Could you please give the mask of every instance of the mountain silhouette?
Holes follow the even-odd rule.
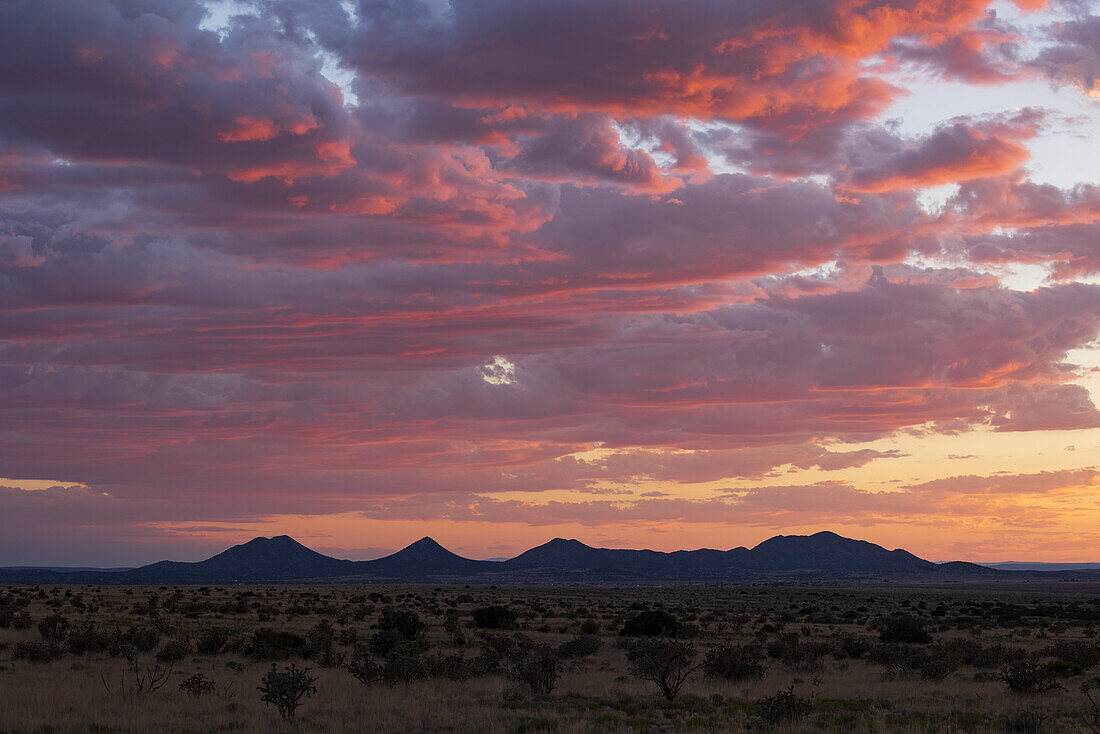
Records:
[[[398,580],[421,580],[432,577],[451,576],[476,573],[487,565],[492,566],[493,562],[468,559],[451,552],[429,537],[424,537],[394,554],[372,561],[360,562],[357,566],[356,573],[382,578],[390,578]]]
[[[0,569],[0,583],[184,584],[294,582],[367,583],[451,583],[561,585],[655,585],[921,582],[985,581],[1043,579],[1100,581],[1100,570],[1007,571],[965,562],[933,563],[900,549],[893,550],[826,531],[807,536],[775,536],[750,549],[739,547],[725,551],[709,549],[668,552],[648,550],[594,548],[574,539],[556,538],[506,561],[485,561],[462,558],[427,536],[391,555],[371,561],[340,560],[316,552],[285,535],[250,540],[197,563],[163,561],[127,571],[63,571],[40,569]]]
[[[206,560],[195,563],[163,561],[118,574],[121,583],[162,583],[162,579],[169,579],[174,583],[227,583],[249,581],[287,580],[344,576],[354,572],[355,562],[335,559],[312,550],[286,535],[269,538],[259,537],[245,543],[234,546]]]
[[[934,573],[941,565],[921,559],[907,551],[899,549],[891,551],[866,541],[849,539],[828,530],[808,536],[776,536],[762,542],[746,554],[746,561],[750,568],[777,572],[820,571],[855,573]]]

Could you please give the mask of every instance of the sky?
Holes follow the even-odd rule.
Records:
[[[132,565],[166,558],[196,560],[257,535],[285,534],[338,557],[369,559],[427,536],[474,558],[509,556],[559,535],[599,546],[661,549],[751,546],[773,535],[830,530],[938,560],[1100,561],[1100,3],[1074,0],[328,0],[8,0],[0,6],[0,564]]]

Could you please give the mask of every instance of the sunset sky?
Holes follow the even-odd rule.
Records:
[[[0,564],[129,565],[169,558],[195,560],[257,535],[286,534],[337,557],[369,559],[428,535],[470,558],[509,556],[559,535],[606,547],[725,549],[824,528],[937,560],[1100,560],[1100,1],[855,0],[269,0],[7,0],[0,5]]]

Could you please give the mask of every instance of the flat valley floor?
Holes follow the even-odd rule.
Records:
[[[567,589],[320,586],[207,587],[13,586],[0,589],[0,732],[530,732],[1084,732],[1100,732],[1100,585],[1053,583],[947,587]],[[309,692],[288,717],[262,699],[264,683],[285,683],[304,668]],[[655,681],[671,677],[683,685],[667,697]]]

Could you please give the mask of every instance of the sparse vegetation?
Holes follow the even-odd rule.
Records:
[[[18,705],[5,707],[0,731],[123,732],[237,731],[253,734],[283,727],[271,675],[297,671],[305,688],[288,720],[301,731],[339,731],[355,720],[382,732],[412,731],[705,732],[763,730],[871,732],[1099,732],[1100,682],[1096,660],[1100,593],[1088,586],[1052,590],[899,588],[559,589],[283,586],[178,588],[0,587],[0,678],[5,694]],[[255,696],[232,695],[259,688]],[[14,625],[24,612],[30,621]]]

